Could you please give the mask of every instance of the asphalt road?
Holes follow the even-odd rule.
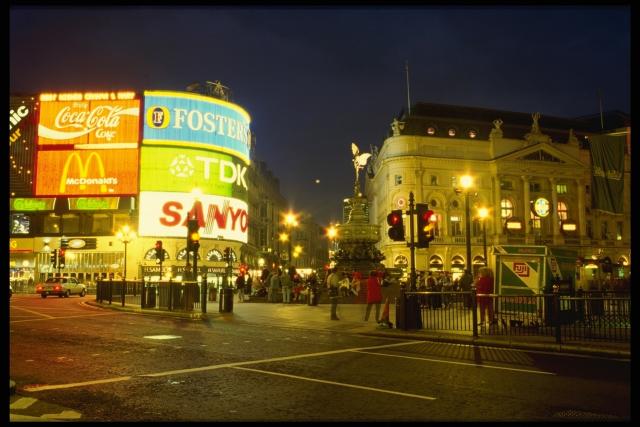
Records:
[[[569,421],[584,420],[615,421],[630,420],[630,361],[473,346],[392,339],[354,334],[347,331],[307,329],[234,322],[226,318],[198,321],[107,310],[83,304],[87,297],[41,299],[37,296],[14,295],[10,302],[10,377],[18,385],[10,403],[11,420],[148,421],[449,421]]]

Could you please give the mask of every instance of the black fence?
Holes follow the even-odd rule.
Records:
[[[171,311],[175,310],[184,311],[200,311],[206,314],[207,306],[207,298],[215,302],[216,297],[208,294],[206,284],[202,285],[194,281],[184,281],[180,282],[166,281],[147,282],[140,280],[106,280],[96,282],[96,301],[102,303],[129,305],[136,305],[146,309],[154,309]]]
[[[576,295],[562,295],[558,292],[550,294],[530,295],[512,295],[478,294],[473,290],[469,292],[401,292],[396,304],[396,325],[402,329],[421,329],[438,331],[469,332],[474,336],[485,335],[529,335],[554,337],[557,343],[567,342],[575,340],[631,341],[631,316],[630,297],[629,293],[605,292],[586,292]],[[480,313],[480,308],[484,308],[485,316]]]

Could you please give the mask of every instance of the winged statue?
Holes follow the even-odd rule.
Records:
[[[359,184],[359,171],[365,167],[368,161],[372,154],[370,153],[360,153],[358,147],[352,142],[351,146],[353,157],[353,162],[355,170],[356,179],[355,181],[354,192],[357,197],[360,193]]]

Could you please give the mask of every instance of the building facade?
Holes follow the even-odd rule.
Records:
[[[415,203],[428,203],[437,218],[429,247],[416,250],[416,270],[449,271],[457,278],[469,265],[474,272],[485,264],[508,273],[503,261],[512,255],[538,254],[541,258],[529,264],[572,279],[577,286],[592,287],[609,280],[628,276],[631,261],[630,246],[630,118],[623,113],[611,113],[601,121],[599,116],[568,119],[467,107],[420,103],[393,121],[387,138],[373,156],[370,173],[365,185],[365,193],[370,203],[370,217],[386,231],[386,215],[393,209],[408,210],[409,192],[413,192]],[[616,214],[593,208],[591,141],[602,135],[617,135],[624,139],[623,210]],[[378,248],[386,255],[385,266],[407,268],[410,262],[409,249],[405,242],[394,242],[384,233]],[[489,215],[484,219],[479,216],[480,208],[485,208]],[[408,239],[409,217],[405,215],[404,221]],[[467,238],[470,242],[470,260],[467,255]],[[556,261],[561,261],[562,268],[558,270]],[[463,180],[471,178],[470,187]],[[540,278],[537,286],[545,285]]]

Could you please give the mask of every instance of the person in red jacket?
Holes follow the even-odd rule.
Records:
[[[485,312],[488,312],[489,322],[494,323],[493,297],[485,295],[487,294],[492,294],[494,289],[494,284],[493,273],[490,268],[484,267],[479,270],[479,276],[476,282],[476,294],[486,294],[477,297],[477,302],[480,309],[480,323],[485,324]]]
[[[376,271],[371,271],[370,275],[367,281],[367,305],[365,317],[364,321],[368,321],[370,314],[372,306],[375,305],[376,313],[375,311],[376,322],[380,324],[380,307],[382,300],[382,294],[380,282],[379,278]]]

